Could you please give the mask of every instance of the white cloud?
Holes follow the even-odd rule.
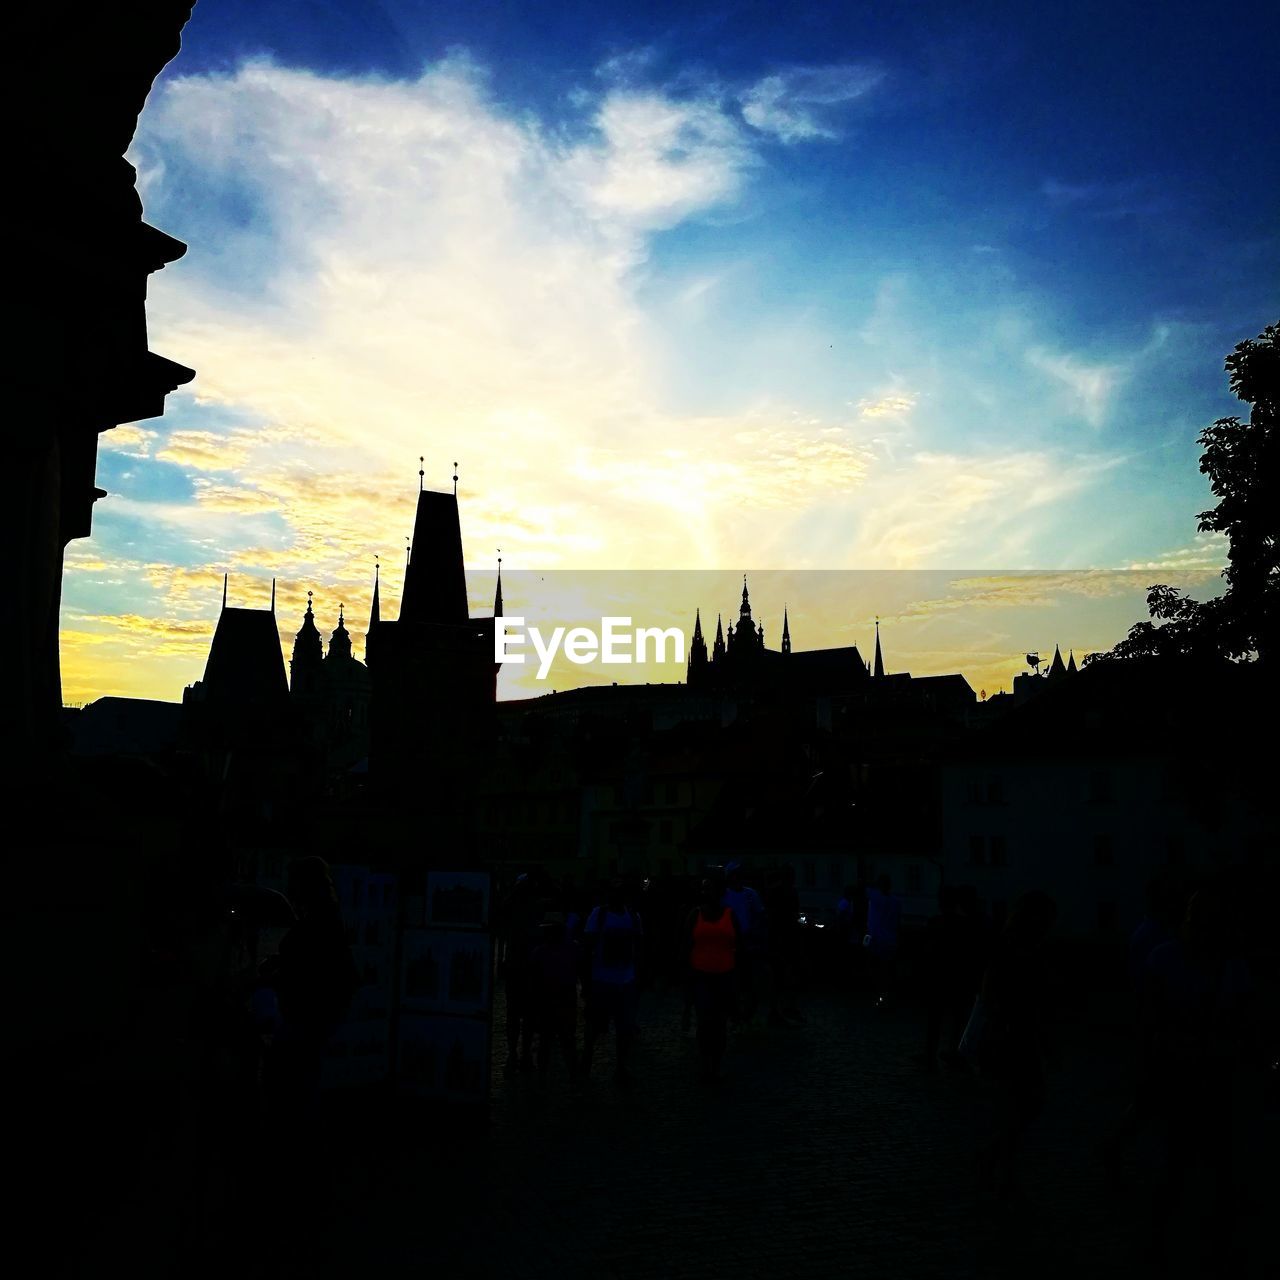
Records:
[[[195,502],[167,506],[117,499],[132,519],[157,519],[243,566],[341,584],[354,595],[377,553],[396,566],[410,522],[420,454],[431,486],[444,488],[459,458],[465,541],[472,561],[487,565],[500,544],[512,565],[670,567],[734,563],[766,552],[773,562],[901,566],[970,552],[1014,510],[1052,503],[1076,470],[1022,454],[988,460],[902,446],[901,458],[880,448],[887,426],[900,435],[917,396],[892,383],[836,419],[786,404],[747,403],[696,417],[665,406],[653,372],[662,338],[638,298],[653,235],[742,198],[758,160],[743,126],[713,98],[606,87],[579,130],[554,131],[492,103],[475,68],[455,58],[408,82],[340,79],[253,62],[232,73],[166,81],[147,108],[136,149],[151,218],[192,244],[184,261],[155,280],[150,313],[156,343],[198,369],[194,406],[158,455],[191,469],[198,481]],[[851,67],[783,72],[772,102],[809,110],[849,101],[869,89],[879,73]],[[236,427],[209,427],[201,416],[231,409]],[[805,521],[830,521],[826,542]]]
[[[832,124],[833,108],[845,105],[869,93],[885,77],[882,70],[868,65],[849,64],[823,67],[796,68],[764,77],[740,96],[743,117],[754,129],[771,134],[788,143],[808,140],[837,138],[840,131]]]
[[[1056,353],[1041,347],[1033,347],[1026,352],[1027,363],[1059,384],[1067,391],[1073,409],[1093,428],[1101,427],[1105,421],[1113,395],[1129,374],[1128,364],[1120,362],[1089,362],[1071,353]]]

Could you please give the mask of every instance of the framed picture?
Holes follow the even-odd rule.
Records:
[[[426,924],[429,928],[486,930],[489,925],[490,901],[490,876],[484,872],[427,872]]]
[[[492,972],[491,942],[486,932],[428,930],[408,930],[405,935],[402,999],[405,1008],[484,1017],[490,1012]]]
[[[442,1015],[406,1014],[400,1021],[399,1080],[403,1089],[410,1094],[452,1101],[483,1102],[489,1094],[489,1045],[487,1024],[479,1020]]]

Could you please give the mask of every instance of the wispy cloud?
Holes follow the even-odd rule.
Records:
[[[1059,209],[1072,209],[1090,217],[1108,220],[1133,216],[1149,216],[1168,211],[1172,205],[1171,198],[1148,179],[1136,178],[1109,181],[1091,180],[1070,182],[1048,177],[1041,185],[1041,192],[1050,205]]]
[[[872,91],[881,73],[866,66],[789,69],[756,83],[737,105],[712,87],[678,93],[640,86],[642,64],[604,78],[573,124],[554,127],[496,104],[473,65],[452,58],[405,82],[325,76],[254,62],[227,74],[169,79],[152,96],[135,149],[150,215],[192,244],[180,268],[156,277],[149,313],[155,341],[200,371],[191,393],[175,396],[163,425],[113,433],[140,471],[154,462],[181,469],[192,497],[156,501],[126,487],[103,502],[101,528],[123,531],[68,576],[68,604],[81,608],[80,586],[111,572],[133,585],[117,616],[154,618],[154,634],[127,622],[100,622],[114,644],[83,643],[124,663],[145,634],[168,646],[162,678],[198,676],[199,645],[182,638],[211,632],[224,569],[250,595],[279,578],[279,616],[300,615],[308,586],[358,620],[367,615],[374,554],[382,555],[384,604],[393,609],[422,454],[429,486],[445,488],[459,458],[464,541],[471,564],[490,566],[500,545],[510,566],[691,567],[741,563],[879,567],[1012,562],[1040,518],[1099,474],[1102,462],[933,435],[927,448],[915,419],[944,409],[937,385],[894,373],[904,282],[876,296],[864,343],[884,362],[831,397],[827,411],[790,399],[724,394],[712,410],[692,411],[669,399],[655,370],[670,353],[644,293],[657,236],[715,213],[750,208],[755,179],[768,163],[761,133],[791,141],[832,135],[844,106]],[[137,548],[160,533],[180,564],[165,568]],[[697,269],[688,307],[730,268]],[[1068,394],[1099,397],[1067,356]],[[109,617],[99,600],[71,630]],[[134,674],[119,672],[112,687],[134,687]],[[763,316],[758,340],[777,338]],[[1059,348],[1041,345],[1051,368]]]
[[[1054,352],[1041,347],[1033,347],[1025,353],[1029,365],[1058,383],[1068,395],[1075,410],[1091,427],[1098,428],[1104,424],[1113,396],[1128,375],[1127,365],[1115,362],[1091,362],[1071,353]]]
[[[865,96],[878,86],[885,77],[884,69],[868,64],[845,64],[828,66],[791,68],[762,78],[741,95],[742,116],[751,127],[788,143],[840,137],[837,109]]]

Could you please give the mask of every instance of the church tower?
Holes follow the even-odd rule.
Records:
[[[789,627],[789,620],[788,611],[784,605],[784,620],[781,643],[781,652],[784,654],[790,654],[792,650],[792,645]]]
[[[707,674],[708,664],[708,653],[700,622],[700,610],[696,610],[695,625],[690,645],[687,669],[687,683],[691,686],[697,686],[703,683]]]
[[[340,611],[338,624],[331,636],[326,661],[336,661],[340,663],[351,661],[353,656],[351,638],[345,626],[344,613],[344,605],[340,604]]]
[[[313,695],[318,691],[322,661],[322,640],[314,619],[312,599],[312,592],[308,591],[308,601],[302,624],[294,639],[290,667],[290,692],[295,698]]]

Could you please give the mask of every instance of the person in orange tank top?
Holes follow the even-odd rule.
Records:
[[[727,1025],[736,995],[736,959],[740,938],[739,925],[731,909],[722,903],[724,885],[720,877],[708,876],[703,880],[700,906],[689,917],[686,936],[697,1018],[697,1040],[702,1060],[703,1078],[709,1082],[717,1082],[727,1041]]]

